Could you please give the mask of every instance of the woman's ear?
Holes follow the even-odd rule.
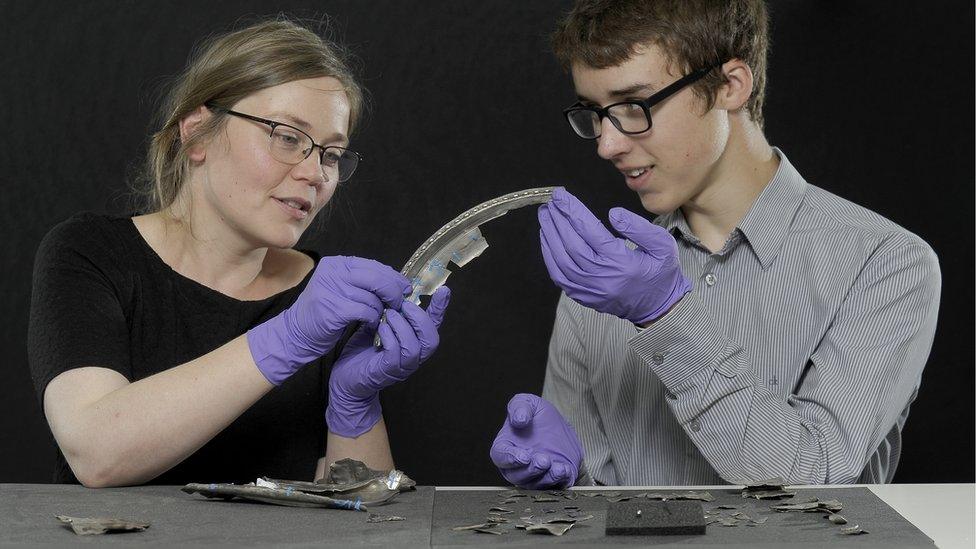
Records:
[[[718,89],[715,106],[723,110],[734,111],[744,107],[750,98],[753,86],[753,74],[748,64],[741,60],[734,58],[723,64],[721,68],[726,82]]]
[[[200,106],[182,118],[179,122],[179,129],[181,142],[186,143],[212,115],[209,109],[204,106]],[[187,154],[190,161],[196,163],[202,162],[206,157],[206,147],[205,143],[198,143],[188,149]]]

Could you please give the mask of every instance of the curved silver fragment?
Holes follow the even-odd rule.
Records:
[[[419,305],[421,295],[430,295],[445,282],[451,272],[447,267],[449,262],[461,267],[481,254],[489,246],[478,228],[481,224],[504,215],[510,211],[529,205],[547,203],[556,187],[544,187],[523,190],[503,195],[474,206],[456,217],[440,228],[420,246],[402,268],[401,273],[412,281],[413,292],[407,299]]]
[[[414,253],[402,268],[401,273],[411,281],[413,291],[406,299],[419,305],[421,296],[430,295],[445,282],[452,271],[447,268],[450,262],[461,268],[488,248],[488,243],[481,234],[480,225],[521,207],[549,202],[556,187],[542,187],[513,192],[486,201],[471,208],[454,218],[431,235]],[[378,332],[374,337],[374,346],[378,348],[381,344]],[[385,314],[380,321],[385,321]]]

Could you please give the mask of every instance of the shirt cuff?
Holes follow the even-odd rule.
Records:
[[[692,378],[707,368],[713,368],[723,363],[722,357],[733,344],[718,330],[697,293],[693,291],[687,294],[666,314],[631,338],[628,343],[635,352],[657,375],[663,384],[675,393],[691,382]],[[723,372],[719,372],[730,377],[734,376],[734,372]]]

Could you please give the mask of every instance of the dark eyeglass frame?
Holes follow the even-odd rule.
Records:
[[[263,118],[248,114],[235,111],[208,102],[203,105],[213,111],[223,113],[250,120],[267,125],[271,128],[269,139],[273,134],[277,127],[285,127],[305,135],[308,139],[312,146],[307,149],[302,160],[303,161],[309,157],[315,148],[319,148],[320,166],[323,164],[324,156],[328,149],[335,149],[343,153],[350,153],[355,155],[357,159],[356,168],[364,159],[362,154],[347,148],[333,145],[325,146],[316,143],[312,137],[306,132],[289,124]],[[340,174],[338,182],[342,183],[348,180],[355,171],[355,167],[344,179]],[[291,164],[296,165],[302,161]],[[288,163],[279,159],[277,160]]]
[[[584,139],[591,140],[599,138],[601,134],[599,129],[593,137],[581,135],[571,120],[572,113],[580,111],[588,111],[596,114],[601,124],[604,118],[609,118],[618,131],[627,135],[637,135],[650,130],[653,124],[650,109],[679,91],[703,78],[711,71],[723,65],[724,61],[693,71],[645,99],[640,101],[634,100],[623,101],[611,104],[604,107],[585,105],[579,102],[563,110],[564,116],[576,135]],[[621,123],[613,116],[609,114],[608,110],[621,105],[633,105],[638,106],[642,109],[648,126],[640,131],[628,131],[623,129]]]

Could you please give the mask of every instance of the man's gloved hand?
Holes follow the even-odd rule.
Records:
[[[583,447],[575,431],[551,403],[535,395],[522,393],[514,396],[509,402],[506,420],[495,439],[490,451],[490,457],[504,478],[514,485],[527,489],[566,488],[573,486],[578,477],[583,458]]]
[[[554,192],[552,200],[539,208],[540,236],[543,257],[551,278],[568,296],[584,306],[628,320],[635,324],[645,324],[663,315],[693,287],[681,271],[675,240],[666,230],[623,208],[612,208],[609,217],[614,230],[638,246],[631,251],[623,239],[615,237],[578,199],[562,187]]]
[[[349,325],[360,322],[375,328],[385,308],[399,310],[405,298],[412,290],[408,279],[390,267],[373,260],[354,257],[337,256],[321,258],[306,287],[291,306],[273,318],[247,331],[247,341],[253,358],[259,370],[273,385],[278,385],[303,366],[331,351]]]
[[[340,357],[333,367],[329,384],[329,403],[325,414],[330,432],[341,436],[354,438],[370,430],[381,418],[381,409],[378,394],[384,388],[407,379],[439,346],[438,330],[450,299],[450,291],[445,285],[433,292],[427,311],[409,301],[403,301],[401,311],[387,310],[387,322],[379,324],[378,329],[382,348],[372,346],[377,329],[364,326],[357,330],[344,348]]]

